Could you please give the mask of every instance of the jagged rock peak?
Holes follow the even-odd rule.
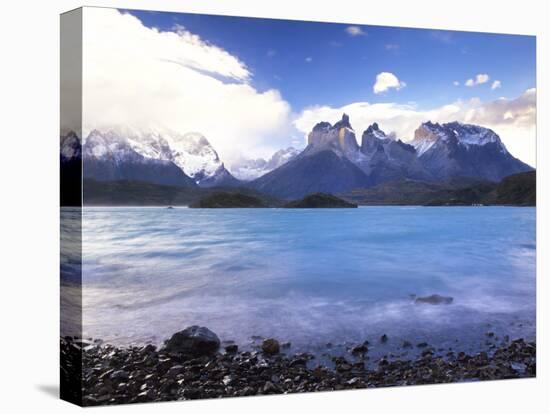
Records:
[[[435,122],[435,123],[430,120],[429,120],[425,122],[424,122],[420,125],[424,126],[431,127],[440,127],[441,125],[439,123]]]
[[[371,125],[364,131],[362,136],[364,141],[365,140],[370,136],[383,140],[387,138],[389,138],[385,133],[385,132],[380,129],[378,124],[376,122]]]
[[[373,124],[369,126],[365,132],[368,133],[366,134],[373,133],[375,131],[380,131],[379,126],[375,121]]]
[[[313,131],[327,131],[331,129],[332,127],[332,125],[328,122],[323,122],[325,121],[317,123],[313,128]]]
[[[349,119],[349,116],[345,113],[343,113],[341,120],[334,124],[333,129],[339,129],[344,127],[352,129]]]

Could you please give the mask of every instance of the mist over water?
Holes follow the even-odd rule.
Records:
[[[396,346],[406,339],[414,343],[424,341],[440,347],[459,346],[465,350],[477,350],[484,344],[486,332],[535,339],[535,209],[506,207],[364,207],[356,209],[256,209],[118,208],[99,207],[83,209],[83,335],[119,345],[151,343],[159,344],[173,333],[193,324],[208,326],[224,340],[233,340],[245,347],[251,344],[251,336],[258,335],[292,342],[294,351],[322,349],[328,341],[334,344],[356,343],[367,339],[374,343],[384,332]],[[453,296],[452,305],[416,305],[410,296],[431,294]]]

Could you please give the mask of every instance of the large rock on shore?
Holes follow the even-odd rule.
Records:
[[[220,348],[220,341],[217,335],[206,327],[201,327],[194,325],[172,335],[170,339],[165,342],[165,350],[174,353],[179,353],[190,354],[195,356],[208,355],[215,353]]]
[[[271,338],[264,340],[262,344],[262,349],[265,354],[272,355],[278,354],[280,351],[280,346],[279,342],[275,339]]]

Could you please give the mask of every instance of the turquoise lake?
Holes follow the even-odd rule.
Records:
[[[368,340],[373,344],[373,352],[398,352],[403,341],[430,343],[439,349],[479,350],[488,346],[487,332],[494,332],[497,337],[534,339],[536,302],[536,216],[534,208],[496,207],[361,207],[357,209],[223,209],[87,207],[83,210],[82,227],[83,257],[83,335],[122,345],[151,343],[160,344],[173,333],[193,324],[207,326],[223,340],[231,340],[246,348],[253,346],[253,336],[272,337],[291,342],[293,350],[321,351],[328,346],[343,350],[352,344]],[[451,305],[416,305],[412,295],[422,296],[432,294],[453,296]],[[385,349],[377,341],[382,333],[390,337]]]

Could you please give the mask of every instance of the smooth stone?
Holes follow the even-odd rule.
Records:
[[[262,350],[265,354],[272,355],[278,354],[280,351],[280,347],[279,343],[276,339],[270,338],[265,340],[264,340],[262,344]]]
[[[172,335],[170,339],[165,342],[165,350],[172,353],[176,353],[191,354],[197,356],[214,354],[219,349],[220,345],[220,341],[217,335],[206,327],[201,327],[194,325]]]
[[[226,353],[234,354],[238,352],[238,346],[235,344],[229,344],[231,345],[227,345],[225,348]]]
[[[363,344],[362,345],[358,345],[352,348],[351,352],[353,353],[351,354],[363,354],[367,352],[368,350],[367,346]]]

